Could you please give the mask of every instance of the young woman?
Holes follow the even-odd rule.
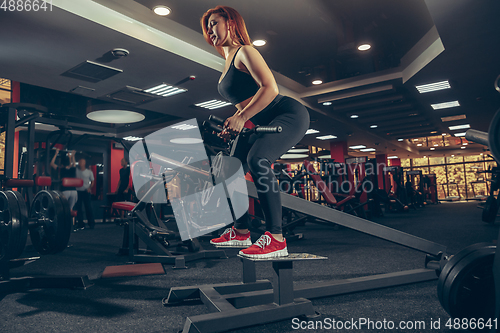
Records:
[[[283,130],[277,134],[254,134],[248,139],[250,143],[244,170],[249,170],[258,191],[258,196],[265,218],[267,231],[252,246],[248,226],[248,218],[247,214],[236,221],[234,227],[226,230],[221,237],[212,240],[211,243],[217,246],[236,247],[249,247],[239,252],[241,255],[258,258],[288,256],[286,242],[282,234],[282,209],[279,188],[271,166],[279,157],[302,139],[309,126],[309,113],[303,105],[294,99],[280,95],[273,75],[259,52],[253,48],[243,19],[239,13],[231,7],[219,6],[207,11],[200,20],[205,39],[226,59],[224,72],[219,80],[218,89],[222,96],[236,106],[237,112],[225,121],[224,129],[220,136],[226,138],[240,132],[248,120],[257,125],[281,126]]]

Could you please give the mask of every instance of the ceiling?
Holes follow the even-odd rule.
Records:
[[[493,0],[263,0],[230,0],[223,3],[237,9],[244,16],[251,39],[266,39],[267,45],[258,48],[275,75],[281,93],[298,99],[309,108],[312,121],[310,127],[321,132],[306,136],[300,143],[329,149],[330,142],[347,141],[349,146],[362,144],[376,149],[376,154],[396,155],[400,157],[436,156],[482,151],[485,147],[470,143],[465,150],[459,150],[462,140],[452,140],[453,132],[447,127],[466,123],[476,129],[486,131],[495,112],[500,106],[500,96],[492,85],[500,71],[500,39],[497,32],[497,18],[500,13],[500,2]],[[210,111],[196,107],[196,103],[219,98],[216,85],[225,62],[202,37],[199,20],[204,11],[221,3],[214,0],[52,0],[53,9],[46,12],[0,12],[0,77],[22,82],[22,101],[46,106],[55,117],[68,118],[75,129],[106,132],[122,137],[128,135],[142,136],[185,119],[205,120],[210,112],[225,118],[235,112],[232,106]],[[144,113],[145,121],[128,125],[96,123],[85,118],[87,107],[108,103]],[[109,97],[127,93],[131,87],[142,90],[163,82],[187,89],[186,93],[147,102],[125,103]],[[87,60],[119,69],[121,73],[98,82],[91,82],[62,74]],[[440,135],[449,132],[444,141],[452,144],[437,146],[433,152],[427,144],[418,146],[408,139]],[[419,94],[415,86],[449,79],[451,89],[423,94]],[[168,17],[157,17],[150,9],[161,3],[173,9]],[[459,107],[433,111],[430,104],[459,100]],[[115,48],[124,48],[131,53],[127,56],[113,61],[108,52]],[[465,114],[466,120],[443,122],[441,117]],[[356,47],[363,42],[370,42],[372,50],[361,52]],[[317,136],[330,134],[338,137],[331,141],[317,140]],[[322,78],[323,84],[315,86],[310,83],[316,78]],[[367,154],[350,150],[352,156]]]

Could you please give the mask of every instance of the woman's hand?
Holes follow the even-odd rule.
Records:
[[[246,120],[243,116],[239,114],[236,114],[231,117],[227,118],[224,124],[223,129],[223,130],[218,136],[225,139],[229,139],[232,136],[239,134],[243,128],[245,124]]]

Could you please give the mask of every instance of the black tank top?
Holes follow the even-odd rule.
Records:
[[[218,90],[221,96],[227,100],[234,105],[235,105],[255,95],[259,88],[259,87],[252,77],[252,76],[244,72],[237,69],[234,65],[234,60],[238,52],[242,48],[240,47],[235,53],[232,60],[228,70],[222,80],[218,85]]]

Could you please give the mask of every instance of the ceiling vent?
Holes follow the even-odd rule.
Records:
[[[81,95],[87,95],[94,91],[95,91],[95,89],[82,86],[77,86],[79,87],[74,88],[68,92],[73,93]]]
[[[151,94],[145,92],[141,89],[129,86],[126,87],[105,96],[105,98],[114,100],[115,101],[127,103],[137,105],[142,104],[158,99],[163,98],[162,96]]]
[[[97,63],[88,60],[61,74],[63,76],[90,82],[95,83],[105,80],[115,75],[123,72],[122,70],[111,67]]]

